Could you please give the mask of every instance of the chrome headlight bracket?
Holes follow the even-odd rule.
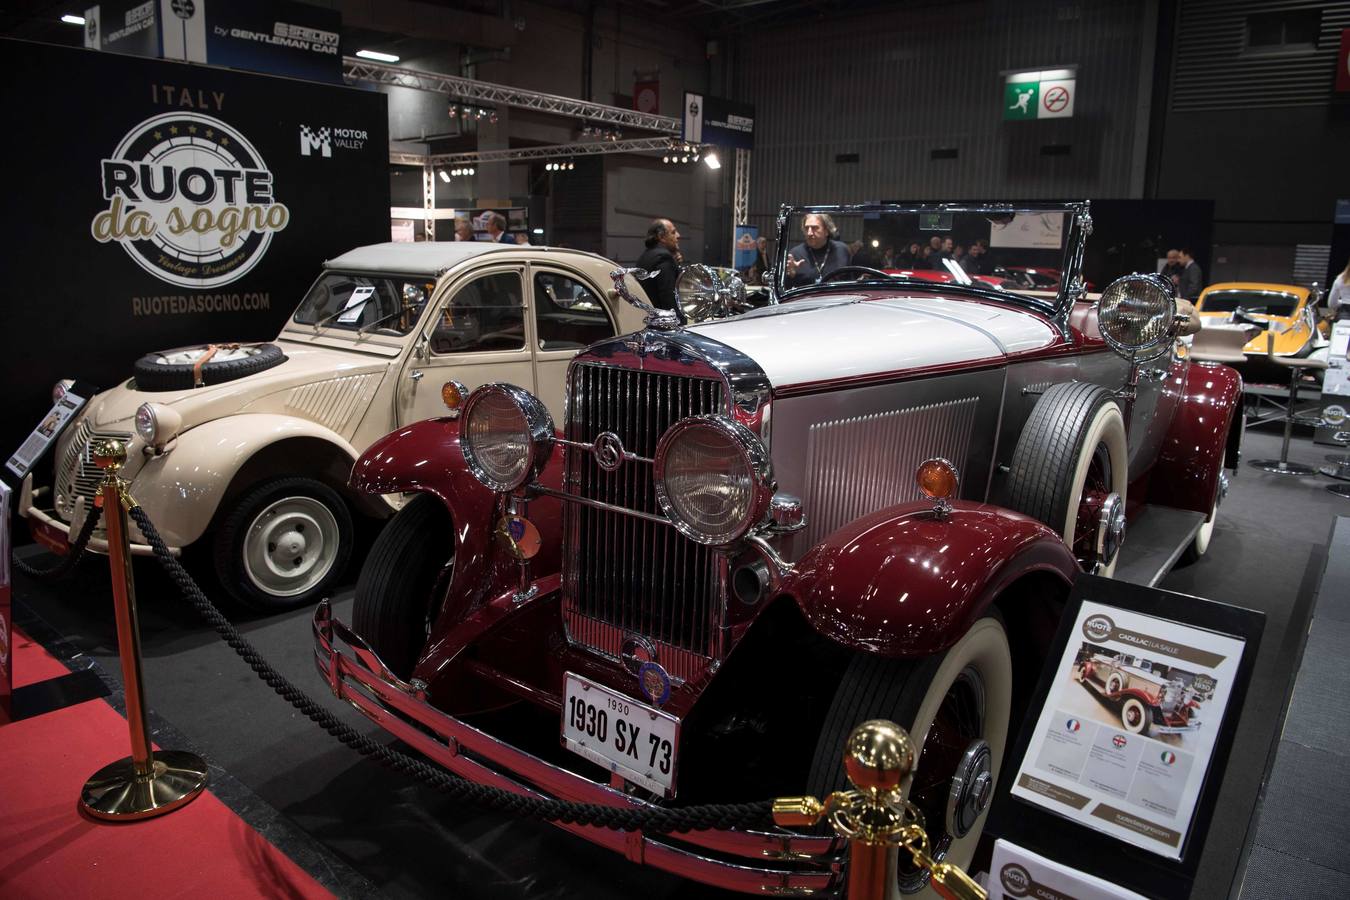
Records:
[[[686,418],[672,425],[659,440],[654,457],[654,486],[657,499],[666,517],[681,534],[700,544],[723,547],[733,544],[748,535],[768,512],[776,487],[768,452],[758,437],[745,426],[723,415],[706,415]],[[667,481],[669,457],[673,446],[695,429],[707,429],[725,441],[738,452],[751,482],[751,492],[745,513],[733,528],[719,533],[713,533],[699,527],[680,514],[678,498],[673,496]]]

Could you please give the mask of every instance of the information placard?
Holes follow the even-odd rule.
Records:
[[[1179,859],[1215,745],[1216,725],[1226,710],[1244,641],[1169,620],[1086,601],[1080,607],[1070,640],[1059,660],[1052,685],[1011,792],[1084,825],[1168,858]]]
[[[34,464],[56,440],[61,433],[93,394],[93,389],[77,384],[68,389],[56,400],[51,409],[41,420],[38,425],[12,456],[7,460],[5,468],[9,474],[21,480],[32,470]]]
[[[1127,890],[1095,876],[1081,872],[1004,840],[997,840],[990,865],[990,888],[1001,888],[1003,898],[1031,897],[1040,900],[1145,900],[1143,895]],[[991,896],[1000,897],[997,891],[991,890]]]

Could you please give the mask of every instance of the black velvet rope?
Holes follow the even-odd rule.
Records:
[[[47,568],[35,567],[18,558],[16,554],[11,554],[16,570],[29,577],[41,580],[54,580],[64,577],[72,572],[84,555],[95,528],[102,514],[102,505],[94,505],[86,517],[74,543],[69,545],[69,553],[56,564]]]
[[[499,788],[476,784],[422,760],[379,743],[349,727],[278,673],[214,606],[177,559],[172,556],[143,509],[138,506],[129,511],[160,562],[186,598],[221,637],[277,694],[339,741],[363,755],[372,757],[387,767],[410,776],[457,799],[504,812],[552,822],[659,833],[717,829],[764,827],[770,823],[771,801],[739,804],[715,804],[674,809],[658,808],[627,809],[524,796]]]

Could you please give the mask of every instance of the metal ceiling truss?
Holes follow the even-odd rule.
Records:
[[[655,131],[670,135],[680,135],[682,123],[676,118],[657,115],[456,76],[404,68],[351,57],[343,57],[344,79],[349,82],[368,82],[442,93],[459,101],[473,105],[514,107],[576,118],[590,124],[605,124]]]
[[[668,150],[672,143],[670,138],[656,137],[613,141],[595,141],[493,150],[477,151],[416,157],[415,165],[427,164],[436,166],[473,165],[480,163],[506,162],[626,153],[659,152]],[[397,162],[391,153],[391,162]]]

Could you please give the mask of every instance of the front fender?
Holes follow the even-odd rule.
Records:
[[[206,422],[177,435],[168,451],[148,458],[134,476],[130,489],[135,500],[144,508],[169,546],[186,546],[200,538],[209,525],[228,487],[242,467],[260,451],[281,441],[297,438],[320,439],[338,449],[354,461],[357,451],[337,433],[313,422],[285,415],[257,413],[228,416]]]
[[[1226,463],[1236,467],[1242,423],[1233,417],[1241,414],[1243,383],[1239,373],[1228,366],[1206,362],[1194,362],[1189,368],[1179,404],[1161,448],[1150,479],[1149,502],[1209,514],[1214,506],[1221,472]]]
[[[835,532],[806,552],[784,584],[810,623],[821,634],[845,646],[887,656],[908,657],[932,655],[954,644],[1003,590],[1025,575],[1046,571],[1069,584],[1081,569],[1059,536],[1041,522],[996,506],[957,501],[949,517],[936,519],[928,502],[898,505],[859,519]]]
[[[350,482],[352,488],[368,494],[425,493],[438,497],[449,512],[456,536],[456,570],[449,592],[472,589],[475,594],[491,586],[479,584],[491,563],[492,538],[497,528],[498,510],[504,508],[497,495],[471,474],[459,445],[460,419],[439,418],[420,421],[391,432],[372,444],[355,462]],[[536,578],[560,571],[561,503],[551,497],[540,497],[529,502],[525,516],[537,527],[542,541],[539,553],[530,563],[532,577]],[[562,450],[556,446],[538,481],[555,489],[561,487]]]

